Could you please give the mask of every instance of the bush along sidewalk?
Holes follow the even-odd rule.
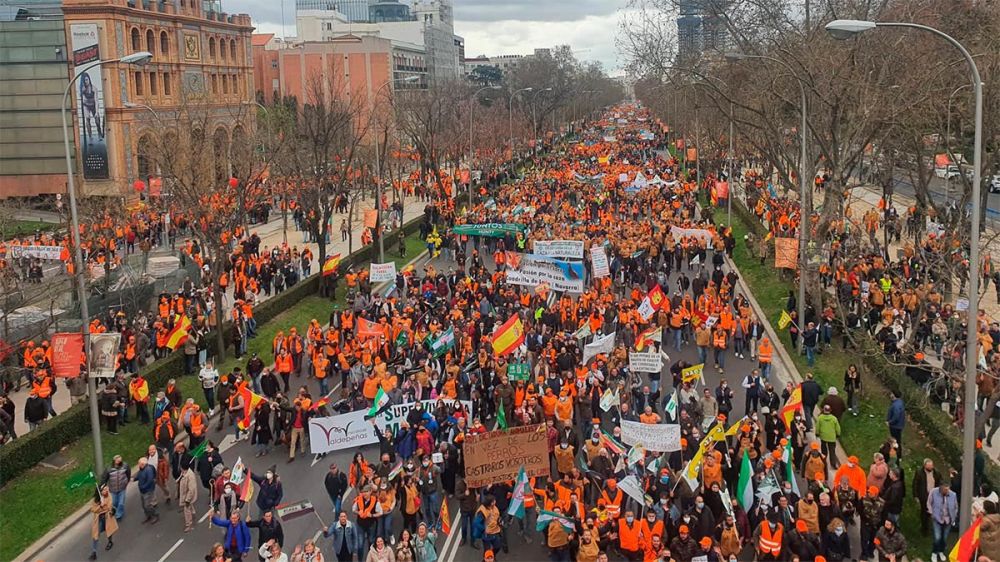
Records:
[[[89,411],[85,403],[76,405],[49,422],[49,427],[32,432],[0,448],[5,481],[0,495],[0,560],[11,560],[60,522],[78,510],[92,494],[91,484],[73,486],[87,481],[86,474],[92,470],[94,454],[93,443],[89,436]],[[344,306],[345,287],[339,287],[333,299],[317,297],[318,276],[314,275],[281,294],[261,304],[254,312],[258,322],[257,336],[247,342],[247,355],[239,360],[231,357],[216,366],[222,374],[238,366],[244,368],[249,355],[255,353],[264,358],[271,358],[271,342],[278,331],[287,331],[294,326],[303,334],[313,318],[325,322],[334,306]],[[170,378],[174,378],[183,398],[192,398],[207,411],[207,404],[196,376],[183,376],[183,358],[181,354],[173,354],[142,369],[143,376],[149,380],[151,388],[162,389]],[[106,464],[117,453],[131,464],[145,453],[152,440],[152,425],[143,425],[133,421],[119,429],[118,436],[102,432],[102,441]],[[401,266],[418,256],[425,246],[419,235],[419,218],[406,225],[406,257],[398,257],[395,246],[386,249],[386,259]],[[368,267],[369,253],[377,257],[377,248],[373,251],[366,247],[342,260],[341,267]],[[69,461],[66,470],[55,470],[37,465],[37,461],[61,449],[60,454]],[[9,476],[8,462],[20,469],[16,477]],[[39,459],[32,462],[23,461],[19,453]],[[7,449],[18,444],[17,455]]]
[[[859,415],[846,413],[841,420],[842,430],[840,441],[847,454],[857,456],[866,472],[873,456],[890,436],[884,419],[890,403],[889,389],[903,397],[909,419],[903,434],[903,457],[900,464],[906,484],[906,495],[900,525],[908,541],[910,556],[921,555],[931,550],[931,537],[921,535],[920,507],[912,496],[912,478],[921,468],[924,458],[933,460],[937,469],[947,478],[949,468],[961,469],[961,436],[946,415],[938,409],[928,407],[925,393],[903,373],[902,368],[889,364],[877,349],[861,350],[843,348],[840,338],[834,338],[834,345],[818,356],[813,367],[808,367],[804,356],[794,350],[788,330],[779,330],[779,336],[801,374],[811,373],[824,390],[833,387],[843,390],[844,372],[853,363],[862,371],[863,384]],[[733,201],[733,235],[737,242],[732,258],[771,323],[775,327],[789,295],[796,287],[793,281],[782,277],[781,271],[774,268],[773,253],[761,264],[760,259],[750,253],[743,241],[746,234],[752,233],[759,239],[767,233],[764,228],[741,204]],[[987,475],[991,482],[1000,482],[996,464],[987,463]]]

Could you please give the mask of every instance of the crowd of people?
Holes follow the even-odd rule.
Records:
[[[133,406],[140,421],[150,417],[150,452],[133,466],[116,457],[94,493],[91,560],[96,558],[102,532],[109,550],[124,512],[128,482],[136,481],[147,525],[158,522],[157,497],[181,505],[186,531],[193,531],[198,506],[209,505],[220,540],[204,558],[211,562],[234,562],[254,556],[270,561],[434,562],[449,531],[480,551],[484,562],[517,557],[522,544],[540,542],[552,561],[599,561],[874,560],[902,561],[909,541],[898,526],[904,509],[917,509],[934,538],[933,561],[942,560],[959,519],[953,472],[946,477],[930,461],[914,476],[902,471],[901,402],[894,401],[885,446],[868,459],[838,457],[839,418],[858,407],[861,374],[845,374],[846,402],[835,388],[823,389],[808,375],[800,386],[781,379],[775,345],[725,261],[737,243],[728,227],[714,224],[698,205],[699,184],[647,134],[662,125],[638,105],[620,105],[582,131],[577,143],[531,157],[521,178],[493,189],[463,217],[448,209],[429,212],[425,237],[448,261],[401,270],[390,292],[376,290],[360,271],[338,274],[353,290],[350,305],[300,331],[293,327],[273,338],[271,357],[250,356],[245,366],[222,374],[200,353],[196,328],[185,344],[186,370],[200,380],[208,411],[170,385],[147,403],[136,399],[142,364],[122,362],[132,400],[117,397],[107,415],[120,421]],[[349,464],[325,463],[324,487],[337,519],[323,530],[324,540],[287,546],[276,509],[285,495],[273,454],[293,463],[306,452],[309,418],[368,409],[379,447],[356,452]],[[539,425],[546,434],[551,473],[531,478],[522,494],[517,481],[499,481],[474,489],[465,482],[464,440],[494,428]],[[584,259],[585,289],[577,295],[509,282],[507,275],[535,241],[582,240],[588,252],[607,251],[606,276]],[[247,277],[235,317],[252,337],[252,281],[263,291],[257,259],[267,259],[244,242],[233,254],[230,282]],[[677,424],[680,437],[675,451],[656,452],[624,445],[622,422]],[[229,431],[255,447],[255,471],[224,457],[208,434],[215,415],[216,430]],[[212,306],[182,292],[161,301],[167,323],[185,313],[197,327]],[[998,560],[1000,518],[995,500],[983,502],[982,555]],[[630,368],[629,353],[638,349],[666,357],[661,373],[637,373]],[[142,329],[165,319],[153,315],[121,325],[124,342],[157,341]],[[414,403],[397,429],[378,430],[375,420],[387,405]],[[500,236],[482,237],[450,232],[459,225],[519,225]],[[833,332],[807,314],[808,345],[830,344]],[[500,327],[515,317],[521,327],[514,345],[498,348]],[[33,376],[44,369],[44,346],[23,355],[35,362]],[[875,293],[885,268],[862,271]],[[450,530],[448,500],[457,507],[462,526]],[[774,223],[781,233],[795,232],[796,220],[787,217]],[[586,346],[613,336],[613,346],[591,354]],[[778,215],[780,200],[750,205]],[[510,365],[528,364],[528,377],[511,377]],[[884,305],[897,297],[892,291],[874,319],[893,318]],[[855,315],[869,317],[859,289]],[[699,363],[668,357],[691,351]],[[637,480],[643,495],[618,485]],[[661,181],[635,189],[639,176]]]

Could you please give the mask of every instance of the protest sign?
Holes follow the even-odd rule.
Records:
[[[596,246],[591,248],[592,273],[595,278],[610,277],[610,269],[607,255],[605,251],[602,247]]]
[[[528,381],[530,374],[530,369],[528,363],[512,363],[508,365],[507,374],[510,381]]]
[[[22,257],[33,258],[44,260],[57,260],[61,259],[63,250],[62,246],[9,245],[10,258],[16,260]]]
[[[590,359],[599,354],[605,353],[610,353],[614,347],[615,332],[611,333],[595,339],[584,347],[583,358],[583,364],[586,365]]]
[[[536,240],[533,244],[533,253],[539,256],[583,259],[584,253],[584,241],[580,240],[547,240],[549,241]]]
[[[629,496],[637,502],[644,505],[645,503],[643,488],[635,475],[629,475],[618,482],[618,486],[624,494]]]
[[[84,342],[83,333],[55,333],[52,339],[52,374],[56,377],[74,378],[80,374],[81,358],[83,354]]]
[[[511,252],[506,252],[507,265],[506,274],[506,281],[510,284],[533,287],[546,283],[550,286],[552,290],[564,292],[582,293],[584,289],[584,274],[582,262],[567,262],[541,256]]]
[[[548,475],[550,471],[549,463],[548,442],[543,424],[511,428],[507,430],[499,430],[476,435],[468,435],[463,445],[466,484],[471,488],[477,488],[499,482],[515,480],[522,466],[529,478]]]
[[[312,418],[308,420],[309,432],[310,450],[312,454],[321,454],[336,450],[354,448],[379,442],[372,425],[365,420],[365,409],[329,417]]]
[[[693,237],[707,244],[711,244],[712,236],[712,232],[706,229],[690,228],[684,228],[676,226],[671,226],[671,234],[676,239]]]
[[[512,236],[519,233],[523,234],[526,230],[526,226],[518,223],[490,223],[488,224],[466,224],[456,225],[452,230],[453,234],[460,235],[491,237],[501,238],[509,235]]]
[[[110,378],[114,376],[116,370],[121,334],[117,332],[107,332],[98,334],[91,334],[88,355],[89,362],[88,375],[97,378]]]
[[[629,445],[640,445],[647,450],[659,453],[666,452],[672,452],[680,450],[680,426],[676,424],[648,424],[625,420],[621,420],[622,435],[622,442]]]
[[[681,374],[682,382],[686,383],[696,380],[703,380],[703,375],[704,363],[693,365],[693,366],[682,369]]]
[[[643,353],[629,352],[629,363],[630,369],[634,372],[653,373],[657,373],[661,372],[663,366],[662,361],[662,356],[658,353]]]
[[[370,280],[373,282],[379,282],[394,281],[396,277],[396,262],[380,263],[374,263],[370,264]]]

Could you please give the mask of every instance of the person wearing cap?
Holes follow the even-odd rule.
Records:
[[[810,532],[808,525],[804,520],[799,519],[788,533],[786,539],[788,553],[794,556],[797,556],[799,560],[813,560],[822,550],[820,539],[817,534]]]
[[[486,549],[484,552],[483,558],[483,562],[494,562],[495,560],[495,555],[493,550],[491,549]]]
[[[670,551],[671,555],[675,560],[689,562],[693,557],[697,555],[700,548],[696,540],[691,537],[689,526],[682,523],[678,528],[678,534],[670,541]]]
[[[859,495],[862,495],[868,487],[868,482],[864,470],[860,467],[858,457],[852,455],[848,458],[846,463],[837,468],[833,480],[835,482],[839,482],[841,478],[847,477],[851,487],[858,491]]]
[[[623,501],[623,493],[621,489],[617,487],[617,481],[613,478],[606,480],[604,489],[601,492],[599,499],[604,501],[604,505],[610,518],[615,519],[619,517],[621,508]]]
[[[837,441],[841,433],[841,427],[838,420],[831,412],[829,406],[824,406],[821,414],[817,417],[815,425],[815,435],[821,441],[823,452],[826,456],[832,468],[837,469],[840,464],[836,454],[836,447]],[[808,427],[809,423],[809,417],[807,414],[805,418]]]
[[[784,527],[778,520],[777,515],[772,513],[768,515],[766,519],[762,520],[755,531],[752,540],[757,556],[757,561],[776,561],[783,560],[783,556],[785,544]]]
[[[873,486],[867,489],[867,493],[861,500],[860,505],[861,525],[860,523],[861,543],[861,559],[870,559],[874,556],[875,546],[874,541],[876,532],[882,524],[884,518],[883,514],[884,510],[884,501],[879,496],[879,490]]]
[[[636,520],[633,512],[629,510],[624,513],[624,516],[618,519],[617,530],[619,541],[619,549],[627,561],[634,562],[641,560],[642,539],[641,538],[641,524]]]

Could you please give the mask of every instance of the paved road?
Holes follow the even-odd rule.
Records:
[[[317,508],[317,514],[298,518],[284,524],[285,542],[290,547],[316,536],[320,529],[320,520],[328,524],[333,519],[332,506],[325,493],[323,479],[330,462],[345,468],[356,450],[337,451],[317,462],[310,455],[301,456],[292,464],[286,464],[287,451],[274,451],[263,459],[253,459],[253,450],[247,441],[234,442],[231,436],[211,431],[210,438],[221,444],[222,456],[228,466],[241,456],[254,473],[261,473],[273,463],[283,483],[285,502],[310,499]],[[221,541],[224,532],[219,528],[210,527],[207,519],[200,523],[192,533],[183,534],[183,516],[172,506],[160,505],[161,521],[154,526],[143,525],[138,493],[133,486],[129,491],[125,518],[112,551],[99,553],[100,560],[142,561],[146,560],[175,561],[200,560],[214,542]],[[57,540],[42,551],[36,558],[52,562],[80,560],[87,556],[90,546],[90,518],[86,517],[72,526]],[[457,503],[451,499],[449,506],[453,521],[451,538],[440,537],[437,544],[444,562],[479,560],[482,553],[473,549],[469,545],[459,546],[460,515]],[[745,373],[756,366],[748,359],[737,359],[730,354],[726,363],[726,377],[736,392],[734,416],[743,415],[744,395],[739,383]],[[539,542],[537,534],[531,533],[533,544],[528,544],[513,531],[508,538],[512,556],[522,560],[541,560],[547,558],[547,551]],[[683,360],[693,363],[698,360],[694,344],[683,347],[679,353],[670,347],[671,361]],[[771,378],[779,394],[788,376],[782,365],[776,364]],[[721,375],[710,365],[705,372],[707,385],[714,388],[718,383]],[[200,489],[199,516],[208,512],[208,496]],[[378,458],[377,445],[360,448],[368,459]],[[440,272],[451,267],[452,263],[437,259],[434,263]],[[321,540],[320,545],[330,560],[332,547],[328,540]],[[302,377],[295,383],[308,384],[315,393],[318,386]],[[396,517],[394,533],[401,531],[401,521]],[[670,375],[667,371],[663,378],[665,384],[670,386]],[[345,505],[355,497],[352,489],[345,500]],[[676,287],[676,273],[670,281]]]

